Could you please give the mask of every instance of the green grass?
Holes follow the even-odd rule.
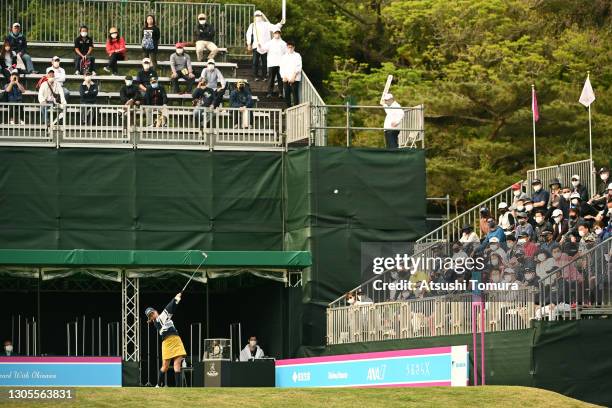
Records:
[[[501,386],[451,388],[447,387],[364,389],[320,389],[190,388],[179,389],[175,388],[76,388],[76,398],[73,402],[25,401],[7,403],[7,399],[0,400],[0,406],[28,407],[50,407],[75,406],[91,408],[100,407],[124,408],[128,407],[165,408],[212,407],[323,407],[327,408],[338,407],[346,408],[391,407],[493,407],[497,408],[558,407],[568,408],[594,406],[553,392],[534,388]]]

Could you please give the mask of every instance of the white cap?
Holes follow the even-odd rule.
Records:
[[[254,16],[262,16],[263,14],[260,10],[256,10],[254,13]]]
[[[208,59],[207,62],[207,64],[211,64],[215,65],[215,61],[212,59]]]
[[[388,100],[393,99],[393,95],[390,93],[386,93],[383,98],[385,101]]]
[[[576,174],[572,176],[571,179],[572,180],[580,180],[580,176]]]
[[[499,243],[499,238],[497,237],[493,237],[489,239],[489,243]]]
[[[21,24],[17,22],[13,23],[12,27],[21,27]]]
[[[612,184],[611,182],[608,186],[608,190],[612,190]]]
[[[500,202],[498,206],[498,209],[503,209],[508,208],[508,204],[505,202]]]
[[[52,59],[52,61],[55,61],[56,60],[60,61],[60,57],[58,56],[54,56]]]
[[[552,213],[552,217],[556,217],[560,215],[563,215],[563,211],[560,209],[555,209]]]
[[[151,62],[150,58],[146,57],[142,59],[142,63],[151,63]]]

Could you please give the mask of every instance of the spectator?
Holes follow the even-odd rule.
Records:
[[[118,75],[118,61],[126,59],[126,54],[127,50],[124,38],[120,36],[117,27],[111,27],[109,31],[109,35],[106,44],[106,51],[109,57],[108,65],[103,68],[107,72],[111,72],[112,75]]]
[[[246,34],[247,51],[253,52],[253,73],[256,82],[261,79],[264,80],[267,78],[267,52],[266,45],[271,39],[271,32],[278,28],[281,28],[284,23],[284,19],[276,25],[271,24],[259,9],[254,12],[254,22],[249,25]],[[260,66],[261,68],[261,77],[258,76]]]
[[[550,191],[549,200],[547,206],[550,207],[552,206],[552,202],[560,197],[561,197],[561,183],[559,179],[557,178],[553,178],[549,184]]]
[[[81,105],[95,105],[98,92],[98,88],[97,84],[93,82],[91,75],[88,73],[84,76],[84,80],[80,87],[79,93],[80,95],[80,101]],[[89,106],[83,106],[81,109],[81,125],[89,125],[97,123],[96,118],[96,108]]]
[[[532,187],[534,192],[532,196],[533,207],[537,209],[540,208],[546,209],[550,198],[550,193],[542,188],[542,183],[540,179],[534,179],[532,182]]]
[[[490,262],[493,267],[499,267],[506,262],[506,254],[505,250],[501,247],[499,238],[496,236],[492,236],[489,240],[489,246],[485,249],[485,253],[490,257]],[[494,260],[497,256],[497,262]]]
[[[66,100],[62,89],[55,81],[55,74],[53,70],[49,70],[40,85],[38,93],[38,100],[41,105],[41,113],[44,119],[45,123],[48,123],[49,107],[53,107],[57,105],[66,105]]]
[[[198,16],[198,23],[194,34],[195,38],[196,54],[198,61],[204,61],[204,51],[207,50],[209,51],[208,59],[214,60],[218,52],[218,48],[214,42],[215,30],[211,24],[207,22],[207,15],[201,12]]]
[[[553,210],[552,216],[554,221],[553,228],[553,237],[554,241],[559,242],[563,236],[567,233],[569,228],[568,221],[564,219],[563,212],[559,209]]]
[[[150,79],[153,77],[157,77],[157,71],[151,67],[151,60],[145,56],[142,61],[142,69],[136,74],[135,82],[138,86],[143,96],[150,84]]]
[[[267,97],[271,97],[273,94],[275,82],[277,83],[278,89],[278,95],[282,97],[283,91],[283,82],[280,73],[280,65],[282,58],[287,52],[287,45],[285,41],[281,39],[281,33],[280,28],[276,28],[273,34],[273,38],[265,46],[267,50],[267,61],[269,81]]]
[[[16,68],[24,70],[28,73],[37,73],[34,69],[32,61],[30,56],[27,52],[27,41],[25,35],[21,31],[21,25],[17,22],[12,24],[12,29],[8,35],[5,39],[9,44],[12,51],[16,53]],[[21,60],[25,66],[21,67],[20,60]]]
[[[25,92],[25,88],[19,81],[19,73],[15,68],[9,77],[9,81],[4,88],[4,91],[7,102],[17,104],[8,106],[10,118],[10,124],[15,124],[17,123],[22,124],[26,123],[22,120],[23,114],[23,108],[21,104],[23,100],[23,93]]]
[[[521,183],[516,183],[511,186],[511,189],[513,193],[513,202],[512,206],[516,208],[517,202],[517,200],[527,198],[527,194],[522,191],[522,188]]]
[[[70,92],[65,86],[66,74],[64,69],[60,65],[60,59],[57,55],[52,58],[52,66],[47,68],[46,71],[47,72],[52,69],[55,74],[55,80],[62,89],[65,97],[66,98],[69,96]]]
[[[527,258],[533,258],[539,249],[537,244],[536,244],[529,239],[529,234],[525,231],[521,231],[517,238],[517,253],[520,252]]]
[[[146,16],[144,25],[143,30],[143,38],[141,44],[144,58],[149,58],[154,68],[158,67],[157,66],[157,56],[160,37],[160,30],[157,25],[155,19],[153,15],[150,14]]]
[[[184,52],[183,44],[177,42],[175,52],[170,56],[171,78],[174,93],[179,93],[179,79],[183,78],[186,82],[187,86],[187,91],[191,93],[195,76],[193,73],[190,56]]]
[[[481,207],[479,211],[479,218],[480,234],[483,238],[484,237],[489,233],[488,219],[492,217],[487,207]]]
[[[581,254],[587,252],[591,248],[596,245],[597,241],[596,235],[591,231],[590,224],[586,222],[583,222],[578,225],[578,233],[580,238],[579,245],[579,251]]]
[[[545,251],[539,251],[535,257],[536,263],[536,273],[539,279],[544,279],[555,267],[555,260]]]
[[[573,192],[570,197],[570,202],[571,206],[577,208],[581,217],[585,219],[592,220],[597,216],[598,212],[596,209],[587,202],[582,200],[581,195],[577,192]]]
[[[508,211],[508,206],[506,202],[501,202],[498,206],[499,217],[498,222],[499,227],[503,230],[506,236],[512,235],[514,230],[515,222],[514,217],[510,211]]]
[[[2,74],[8,84],[11,74],[16,66],[16,52],[12,51],[8,40],[5,40],[2,47],[0,51],[0,67],[2,71]]]
[[[302,63],[301,55],[295,51],[295,44],[289,40],[287,43],[287,53],[282,56],[279,69],[284,86],[284,94],[287,105],[289,107],[299,104],[299,90],[301,81]],[[387,105],[390,106],[394,102],[392,101]],[[393,99],[392,94],[390,99]]]
[[[540,243],[544,242],[542,234],[545,230],[550,230],[552,234],[552,226],[545,218],[545,211],[542,207],[536,210],[534,218],[535,223],[534,232],[535,237],[535,241]]]
[[[550,253],[552,253],[552,247],[558,245],[556,241],[554,240],[553,233],[552,229],[548,228],[541,231],[541,238],[540,249],[545,250]]]
[[[497,226],[496,222],[491,217],[487,221],[488,228],[488,232],[481,244],[479,248],[480,251],[483,251],[484,249],[489,243],[492,238],[497,238],[497,242],[502,246],[505,246],[506,238],[503,230]]]
[[[205,117],[206,111],[218,108],[221,104],[223,100],[223,92],[220,93],[208,87],[204,78],[198,82],[196,89],[192,92],[192,103],[195,108],[193,113],[194,117],[199,125],[198,127],[203,127],[207,122]]]
[[[92,75],[96,75],[95,68],[95,58],[93,54],[93,49],[94,45],[93,40],[88,34],[88,27],[83,24],[80,28],[79,36],[75,39],[74,44],[75,58],[74,62],[75,66],[75,75],[83,75],[89,71]]]
[[[14,350],[13,344],[11,340],[5,340],[3,343],[3,350],[1,354],[0,355],[2,356],[6,356],[8,357],[17,355],[17,354]]]
[[[121,103],[125,106],[139,106],[141,102],[141,94],[138,85],[134,84],[132,76],[129,75],[124,78],[124,85],[120,89],[120,95]]]
[[[163,86],[158,83],[157,77],[150,77],[150,84],[147,88],[145,93],[144,100],[146,105],[155,106],[162,106],[167,104],[167,95],[165,90]]]
[[[539,280],[540,280],[535,271],[535,268],[532,263],[530,263],[524,267],[524,287],[530,288],[529,287],[535,288],[539,287]]]
[[[251,92],[246,86],[244,81],[240,80],[237,84],[237,88],[232,91],[230,95],[230,107],[240,109],[241,115],[241,128],[249,128],[249,113],[246,109],[254,107],[254,103]],[[237,120],[238,116],[234,116],[235,127],[237,127]]]
[[[473,231],[473,227],[467,224],[462,227],[461,231],[461,237],[459,241],[463,244],[478,243],[480,242],[480,239],[478,235]]]
[[[579,175],[573,175],[571,179],[571,183],[572,187],[571,192],[575,192],[579,193],[581,200],[585,202],[589,200],[588,193],[588,189],[584,186],[581,184]]]
[[[589,203],[598,209],[602,211],[605,207],[608,188],[610,171],[607,167],[603,167],[598,171],[600,179],[597,186],[596,193],[589,201]]]
[[[527,222],[529,215],[525,212],[517,212],[518,225],[515,230],[515,236],[518,240],[522,232],[525,232],[531,241],[535,239],[534,230],[531,224]]]
[[[384,122],[384,132],[386,147],[389,148],[398,148],[399,144],[398,139],[400,131],[399,129],[404,116],[404,112],[399,103],[395,101],[393,95],[389,93],[384,95],[384,100],[383,104],[386,115]],[[287,100],[287,93],[285,93],[285,97]],[[284,92],[287,92],[287,87]]]
[[[226,85],[226,81],[221,72],[215,65],[215,61],[210,58],[207,62],[207,67],[202,70],[199,81],[205,80],[208,88],[215,89],[215,84],[221,83],[224,89]]]

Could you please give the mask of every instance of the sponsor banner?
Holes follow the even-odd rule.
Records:
[[[466,386],[468,381],[468,355],[467,346],[449,346],[422,349],[400,350],[293,359],[281,360],[276,361],[276,387],[390,387],[413,386]]]
[[[120,357],[0,357],[0,386],[17,386],[21,387],[34,386],[72,387],[85,386],[95,386],[118,387],[122,386],[122,361]]]

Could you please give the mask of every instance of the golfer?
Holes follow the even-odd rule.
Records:
[[[151,307],[146,308],[145,313],[148,319],[148,324],[153,323],[159,334],[162,340],[162,357],[163,363],[159,373],[158,382],[156,387],[163,387],[165,375],[169,367],[171,359],[173,362],[175,377],[175,387],[182,387],[181,366],[186,354],[185,348],[171,319],[181,299],[182,293],[178,293],[166,307],[160,315],[158,311]]]

